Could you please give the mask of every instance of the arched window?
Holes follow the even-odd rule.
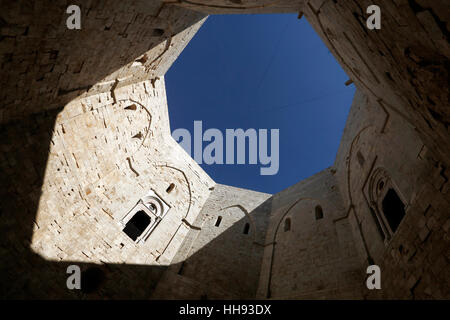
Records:
[[[249,223],[246,223],[244,227],[243,235],[244,234],[248,234],[249,233],[249,229],[250,227]]]
[[[145,212],[141,210],[136,213],[127,223],[123,231],[134,241],[141,235],[150,224],[151,223],[151,219]]]
[[[216,221],[215,226],[218,227],[219,227],[222,220],[222,218],[223,217],[219,216]]]
[[[284,224],[284,231],[286,232],[290,230],[291,228],[291,220],[290,218],[286,218]]]
[[[316,220],[322,219],[323,217],[323,211],[321,206],[319,205],[315,207],[315,216]]]
[[[172,182],[166,190],[167,193],[169,193],[175,188],[175,184],[173,183]]]

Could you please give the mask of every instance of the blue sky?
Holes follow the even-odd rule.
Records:
[[[298,21],[296,13],[275,15],[224,15],[210,16],[166,74],[166,81],[171,129],[187,128],[194,139],[194,120],[202,120],[203,132],[209,128],[217,128],[225,134],[225,129],[279,129],[279,170],[276,175],[266,176],[260,175],[260,164],[209,165],[201,164],[202,168],[218,183],[269,193],[276,193],[332,165],[334,161],[355,90],[353,85],[346,87],[347,76],[318,36],[304,18]],[[209,143],[204,141],[203,148]]]

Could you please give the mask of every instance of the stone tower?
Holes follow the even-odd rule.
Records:
[[[366,29],[366,9],[372,1],[296,0],[256,0],[136,1],[108,0],[80,2],[82,30],[67,30],[66,23],[68,1],[2,1],[0,6],[1,95],[0,124],[0,222],[1,298],[188,298],[281,299],[364,298],[449,299],[450,224],[449,179],[450,148],[449,129],[449,7],[445,0],[385,0],[379,2],[382,12],[382,29]],[[216,184],[171,137],[164,79],[166,71],[210,14],[289,13],[305,16],[358,88],[334,165],[278,194],[272,195]],[[367,265],[378,264],[382,271],[382,290],[368,290],[365,283]],[[76,264],[82,268],[82,290],[67,290],[67,266]]]

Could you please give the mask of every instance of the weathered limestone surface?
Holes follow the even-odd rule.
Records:
[[[56,120],[36,221],[37,226],[53,226],[63,234],[60,240],[56,234],[53,238],[54,246],[47,240],[42,242],[48,232],[45,227],[34,231],[32,245],[35,252],[43,254],[47,259],[67,258],[84,261],[86,255],[96,260],[112,263],[140,263],[151,264],[158,258],[170,263],[179,238],[177,232],[187,232],[187,227],[181,223],[182,219],[193,222],[214,183],[168,134],[168,120],[164,81],[162,79],[154,82],[155,89],[149,81],[121,88],[114,92],[117,102],[107,95],[88,97],[72,103],[61,112]],[[142,246],[137,245],[123,233],[117,222],[151,188],[171,206],[170,213],[159,225],[148,241]],[[172,183],[176,184],[174,191],[167,194],[166,189]],[[95,243],[103,243],[104,247],[97,253]],[[72,111],[86,110],[75,116]],[[79,239],[74,246],[74,240],[66,235]],[[61,217],[56,216],[56,212],[61,212]],[[85,236],[87,232],[95,237]],[[110,102],[102,101],[101,96]],[[136,111],[129,107],[135,105]]]
[[[11,178],[17,175],[16,159],[8,151],[13,149],[20,155],[38,141],[27,139],[25,145],[16,146],[14,134],[16,129],[15,124],[7,125],[2,138],[2,183],[6,188],[2,194],[2,204],[5,209],[2,221],[2,261],[7,275],[30,262],[26,256],[19,258],[10,254],[8,248],[29,244],[29,249],[47,261],[69,261],[73,263],[118,264],[143,265],[152,268],[169,265],[172,259],[207,198],[214,183],[171,137],[170,132],[164,82],[162,78],[153,82],[147,81],[116,89],[113,93],[94,95],[73,101],[56,116],[49,148],[46,169],[40,184],[31,158],[20,170],[23,180],[7,182]],[[123,231],[118,222],[152,188],[171,208],[145,243],[136,245]],[[25,220],[16,221],[20,226],[11,226],[16,214],[22,210],[33,210],[32,202],[37,200],[35,217],[27,216]],[[29,180],[32,189],[25,193],[21,188],[25,180]],[[27,225],[33,226],[32,235],[18,231]],[[37,276],[24,267],[22,278]],[[151,292],[138,292],[131,295],[145,297]],[[166,190],[172,182],[176,187],[168,194]],[[15,207],[22,200],[25,207]],[[15,283],[10,283],[16,291]],[[28,203],[27,198],[34,199]]]
[[[357,92],[335,162],[336,174],[344,200],[349,211],[348,219],[352,222],[355,236],[359,234],[359,245],[361,256],[365,257],[364,268],[368,264],[379,264],[383,274],[380,296],[384,298],[400,298],[435,299],[448,298],[449,288],[449,244],[448,227],[450,216],[450,204],[448,200],[448,171],[444,165],[433,158],[416,131],[399,115]],[[377,216],[380,206],[376,204],[378,194],[391,187],[398,193],[405,206],[406,214],[396,232],[392,236]],[[373,297],[374,292],[367,292],[368,297]],[[381,188],[380,181],[386,186]]]
[[[192,228],[170,266],[159,283],[153,297],[159,299],[175,298],[179,299],[196,298],[223,299],[231,298],[248,299],[254,298],[258,284],[260,267],[263,253],[264,241],[270,214],[271,195],[233,187],[217,184],[204,205]],[[248,233],[244,232],[248,223]]]
[[[299,12],[301,6],[304,2],[304,0],[181,0],[173,4],[208,14],[237,14],[241,13],[250,14],[279,13],[286,13]]]
[[[346,209],[342,200],[338,184],[333,174],[333,170],[329,168],[273,196],[270,220],[266,235],[266,243],[257,298],[289,299],[362,298],[361,288],[364,281],[364,276],[359,265],[360,259],[349,222],[339,218],[345,215]],[[316,214],[317,207],[321,209],[323,217],[317,219]]]
[[[374,2],[370,0],[338,1],[317,0],[306,1],[303,7],[306,17],[352,80],[370,99],[377,101],[392,113],[400,114],[404,121],[414,126],[420,137],[428,146],[429,150],[448,165],[450,157],[449,125],[450,121],[449,96],[449,67],[450,49],[448,24],[450,20],[450,5],[447,1],[425,0],[386,0],[377,2],[381,9],[382,19],[381,30],[372,31],[367,29],[365,25],[367,16],[365,9]]]
[[[385,0],[378,3],[382,11],[382,30],[370,31],[365,26],[365,8],[373,2],[367,0],[335,1],[331,0],[275,1],[264,0],[126,1],[87,1],[82,3],[82,30],[68,30],[65,25],[67,1],[4,1],[0,2],[1,107],[0,112],[0,296],[8,298],[220,298],[303,299],[343,298],[448,299],[450,291],[450,230],[449,175],[450,156],[448,87],[449,45],[449,4],[442,0]],[[171,137],[163,75],[202,24],[207,14],[302,12],[358,88],[333,166],[273,196],[216,184]],[[136,243],[125,235],[119,221],[149,190],[154,190],[171,208],[144,243]],[[386,218],[385,196],[392,189],[406,214],[395,229]],[[75,263],[83,269],[83,291],[66,289],[66,267]],[[367,290],[365,283],[367,265],[378,264],[382,272],[382,290]],[[316,218],[318,205],[324,217]]]
[[[147,1],[99,0],[82,1],[78,4],[81,9],[81,30],[69,30],[66,25],[66,20],[69,16],[65,11],[70,4],[77,4],[70,1],[52,1],[48,0],[30,1],[23,0],[17,1],[1,0],[0,5],[1,10],[0,31],[0,55],[2,56],[0,84],[2,88],[1,93],[0,123],[21,118],[26,115],[63,106],[80,95],[85,96],[109,91],[119,82],[131,83],[163,76],[170,66],[204,21],[204,14],[168,5],[158,0]]]

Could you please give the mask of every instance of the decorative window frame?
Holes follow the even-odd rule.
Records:
[[[151,218],[151,222],[138,238],[134,242],[138,244],[145,242],[156,227],[169,211],[171,207],[152,189],[148,193],[137,202],[137,204],[120,219],[119,224],[123,230],[127,224],[138,211],[143,211]]]
[[[370,181],[368,188],[368,193],[370,201],[370,205],[373,210],[374,211],[379,224],[385,236],[384,244],[387,245],[395,234],[391,228],[382,208],[382,203],[389,189],[393,189],[397,194],[400,199],[403,203],[405,207],[405,215],[407,212],[408,204],[405,198],[391,178],[390,174],[388,173],[386,169],[380,167],[375,170],[374,171],[371,176]]]

